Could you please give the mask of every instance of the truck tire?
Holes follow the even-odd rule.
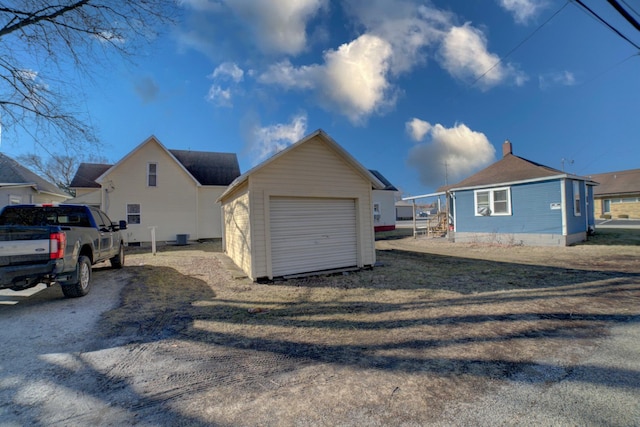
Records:
[[[121,242],[119,246],[119,251],[117,255],[111,258],[110,259],[111,266],[114,268],[118,268],[118,269],[123,267],[125,259],[124,246]]]
[[[91,284],[91,276],[92,272],[91,267],[91,263],[88,257],[84,256],[80,256],[78,260],[77,269],[77,283],[72,283],[66,282],[61,284],[61,286],[64,296],[70,298],[81,297],[87,295],[89,292]]]

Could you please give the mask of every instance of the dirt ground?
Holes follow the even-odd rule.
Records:
[[[638,425],[640,374],[634,367],[611,365],[595,357],[609,346],[619,328],[636,327],[640,316],[640,244],[610,237],[567,248],[542,248],[449,243],[446,239],[389,237],[377,242],[378,265],[371,270],[259,284],[247,280],[214,242],[163,248],[155,256],[143,250],[130,251],[123,271],[100,266],[94,270],[95,289],[86,298],[62,300],[52,287],[34,301],[0,309],[0,339],[14,347],[0,349],[0,403],[0,425],[262,425],[520,425],[532,422],[552,425]],[[580,409],[581,400],[590,407],[578,412],[575,406],[550,411],[547,418],[527,418],[542,394],[553,388]],[[499,422],[475,417],[480,407],[511,408],[504,400],[524,384],[536,392],[504,413]],[[73,319],[86,318],[70,336],[65,330],[64,315],[54,322],[56,330],[50,331],[38,311],[60,305]],[[589,394],[613,393],[606,410],[596,412],[597,405],[557,386],[568,384],[597,388]],[[36,331],[16,333],[9,331],[14,319],[27,319]],[[99,306],[98,315],[79,316],[85,299]],[[20,367],[17,362],[25,348],[30,354]]]

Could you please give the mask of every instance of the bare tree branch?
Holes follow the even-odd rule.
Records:
[[[90,78],[92,71],[109,68],[114,57],[128,59],[140,52],[141,46],[151,41],[173,21],[178,9],[174,0],[7,0],[0,0],[0,124],[5,131],[18,127],[47,140],[46,142],[36,141],[45,149],[55,143],[62,144],[67,149],[77,144],[99,146],[89,119],[89,113],[78,107],[83,97],[75,83],[78,73]]]

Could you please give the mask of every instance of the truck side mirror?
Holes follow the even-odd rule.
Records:
[[[119,223],[119,229],[122,230],[126,230],[127,228],[127,224],[125,220],[120,220]]]

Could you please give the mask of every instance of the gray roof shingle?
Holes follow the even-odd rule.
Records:
[[[566,174],[559,170],[539,164],[512,154],[507,154],[500,160],[471,176],[455,184],[441,187],[437,189],[438,192],[445,191],[455,188],[460,188],[482,186],[536,179],[561,175]]]
[[[94,181],[112,166],[114,165],[109,164],[81,163],[72,180],[70,186],[72,188],[100,188],[100,185]]]
[[[632,170],[628,170],[598,174],[594,174],[590,176],[592,180],[599,183],[600,185],[594,188],[594,196],[611,195],[640,194],[640,169],[634,169]]]
[[[394,191],[398,191],[396,187],[391,184],[379,171],[370,169],[369,171],[386,187],[382,190]]]
[[[174,157],[178,160],[201,185],[208,185],[227,186],[236,178],[240,175],[240,170],[236,154],[232,153],[224,153],[182,150],[169,150]]]
[[[37,191],[50,193],[68,197],[70,196],[54,184],[42,178],[13,159],[1,153],[0,154],[0,184],[29,184],[33,185]]]
[[[201,185],[215,185],[224,186],[228,185],[241,174],[236,154],[232,153],[222,153],[184,150],[168,150]],[[100,188],[100,186],[95,180],[114,165],[104,164],[82,163],[79,167],[71,183],[71,188]]]

